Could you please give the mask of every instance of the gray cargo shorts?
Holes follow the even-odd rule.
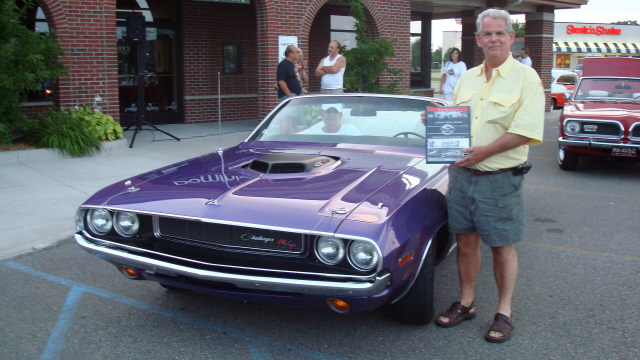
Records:
[[[515,176],[511,172],[483,175],[475,175],[470,169],[453,166],[449,166],[449,187],[446,195],[448,208],[449,232],[457,234],[478,232],[483,242],[491,247],[500,247],[514,244],[525,239],[525,225],[526,227],[523,187],[523,175]]]

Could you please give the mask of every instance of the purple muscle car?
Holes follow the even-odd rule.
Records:
[[[156,281],[168,289],[189,289],[228,298],[300,307],[329,308],[344,314],[375,309],[390,303],[398,320],[406,323],[425,324],[433,317],[434,266],[446,256],[453,243],[448,231],[445,192],[448,184],[447,165],[425,163],[424,127],[419,115],[431,101],[443,102],[432,98],[363,94],[311,95],[290,99],[276,107],[245,141],[234,147],[181,162],[116,183],[96,193],[79,208],[76,219],[77,226],[76,241],[89,252],[115,265],[127,279]]]

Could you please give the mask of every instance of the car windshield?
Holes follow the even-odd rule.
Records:
[[[446,103],[439,99],[402,96],[350,95],[337,95],[331,96],[318,95],[293,98],[284,104],[262,124],[250,137],[248,141],[281,141],[331,143],[346,143],[424,148],[425,126],[421,123],[420,114],[428,106],[442,106]]]
[[[596,77],[592,78],[582,78],[574,94],[574,100],[583,100],[627,102],[640,102],[640,79],[628,78],[615,78]]]

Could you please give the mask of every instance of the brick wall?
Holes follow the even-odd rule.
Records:
[[[546,106],[546,111],[549,111],[551,104],[551,99],[550,95],[552,78],[551,73],[553,66],[553,47],[554,25],[554,8],[550,6],[537,6],[537,13],[534,13],[525,15],[526,24],[525,45],[530,51],[530,55],[532,62],[532,67],[537,71],[539,76],[542,81],[545,92]]]
[[[58,84],[59,91],[54,94],[54,102],[66,108],[76,105],[90,105],[97,94],[103,99],[102,111],[119,120],[116,44],[115,17],[115,0],[91,0],[87,1],[61,0],[38,0],[38,5],[42,7],[51,29],[55,30],[62,39],[61,45],[65,51],[64,57],[60,59],[68,70],[68,75],[59,79]]]
[[[188,123],[218,121],[218,82],[220,82],[220,91],[221,121],[253,119],[258,118],[256,102],[258,91],[257,76],[257,34],[256,9],[254,4],[246,5],[223,3],[182,1],[182,19],[184,94],[184,120]],[[223,74],[223,45],[238,44],[240,48],[242,70],[240,74]]]

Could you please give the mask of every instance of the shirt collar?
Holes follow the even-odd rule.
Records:
[[[513,65],[516,61],[512,56],[509,56],[505,62],[497,68],[498,74],[501,77],[506,79]],[[485,64],[486,60],[480,65],[476,75],[479,76],[483,75],[485,70]]]

